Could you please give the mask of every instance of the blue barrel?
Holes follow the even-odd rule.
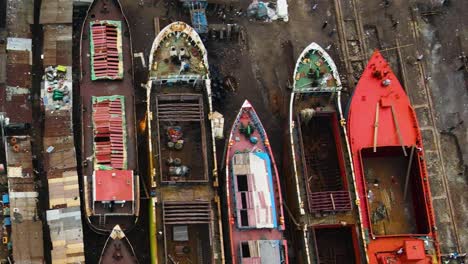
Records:
[[[4,220],[4,226],[11,226],[11,218],[9,217],[5,217]]]

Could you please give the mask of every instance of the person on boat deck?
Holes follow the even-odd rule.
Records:
[[[239,130],[240,133],[245,135],[248,139],[252,135],[255,130],[254,125],[253,127],[249,121],[248,123],[245,127],[243,123],[241,123]]]
[[[312,79],[312,86],[317,86],[319,84],[319,80],[323,77],[324,73],[324,72],[319,69],[318,67],[314,67],[314,69],[311,68],[309,71],[308,76],[308,78]]]

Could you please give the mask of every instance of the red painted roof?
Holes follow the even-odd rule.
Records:
[[[97,170],[93,176],[95,201],[124,201],[134,201],[134,190],[133,171],[129,170]]]

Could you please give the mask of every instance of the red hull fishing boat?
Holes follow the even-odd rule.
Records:
[[[233,263],[267,263],[271,264],[288,263],[287,252],[287,242],[283,238],[283,232],[285,228],[281,190],[278,173],[267,135],[254,109],[249,102],[245,101],[232,127],[227,149],[226,172],[226,188],[229,224],[230,249]]]
[[[136,173],[137,167],[136,138],[131,40],[127,21],[117,0],[96,0],[90,6],[82,29],[81,46],[81,79],[80,84],[82,136],[81,148],[85,211],[89,224],[95,232],[109,232],[118,224],[122,230],[127,230],[135,224],[138,218],[139,208],[139,179]]]
[[[348,125],[354,166],[356,173],[356,182],[360,208],[363,213],[362,222],[364,230],[369,236],[366,242],[367,254],[370,264],[397,263],[418,263],[422,264],[439,263],[439,251],[435,229],[435,224],[421,136],[415,113],[405,92],[387,62],[377,50],[372,56],[356,88],[350,105]]]
[[[119,225],[116,225],[110,234],[104,246],[99,262],[101,264],[112,263],[127,264],[131,264],[138,263],[134,250],[129,241],[122,230]]]
[[[297,61],[294,73],[293,89],[291,93],[289,115],[289,130],[290,158],[285,162],[291,162],[283,167],[290,176],[291,181],[287,181],[288,206],[293,216],[293,222],[298,227],[290,233],[297,260],[306,263],[337,264],[341,263],[345,264],[361,263],[361,257],[359,241],[359,220],[356,207],[352,206],[352,196],[350,192],[353,188],[354,176],[351,163],[347,133],[341,106],[341,91],[342,87],[336,65],[327,52],[316,43],[311,43],[300,55]]]

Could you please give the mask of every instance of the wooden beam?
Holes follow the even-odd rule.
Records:
[[[393,104],[392,103],[391,108],[392,116],[395,124],[396,130],[399,140],[401,146],[405,157],[407,154],[403,141],[399,127],[399,125],[397,119],[397,118]]]
[[[377,102],[376,107],[375,119],[374,128],[374,135],[373,148],[373,152],[376,152],[377,150],[377,142],[378,132],[379,118],[380,106],[379,102]]]
[[[410,154],[408,165],[406,173],[404,189],[404,192],[403,201],[405,201],[407,196],[407,191],[409,182],[409,178],[412,164],[413,160],[413,156],[415,148],[415,145],[413,145],[411,149]]]
[[[160,30],[160,22],[159,17],[154,17],[154,29],[155,37],[159,34]]]

